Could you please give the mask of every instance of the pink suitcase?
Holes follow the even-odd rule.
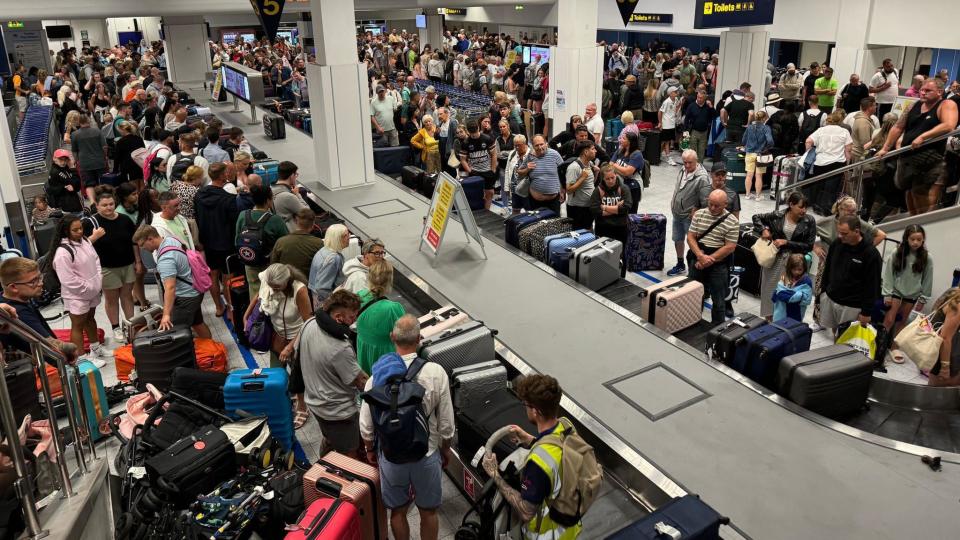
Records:
[[[427,339],[444,331],[461,325],[470,320],[469,316],[453,306],[445,306],[435,310],[432,310],[418,319],[420,323],[422,339]]]
[[[671,334],[692,326],[702,319],[704,287],[701,283],[686,276],[677,276],[643,289],[641,293],[642,302],[641,311],[642,317],[657,327]]]

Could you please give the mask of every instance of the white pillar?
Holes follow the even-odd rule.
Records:
[[[839,9],[837,25],[838,29],[835,46],[831,52],[828,64],[834,68],[834,76],[838,81],[841,88],[848,80],[851,73],[859,73],[863,82],[869,82],[877,66],[872,65],[867,66],[865,62],[867,55],[867,34],[874,0],[841,0]],[[910,9],[908,5],[904,8]]]
[[[205,81],[208,73],[212,71],[212,67],[206,25],[195,23],[198,19],[194,17],[164,17],[164,23],[165,39],[164,44],[168,70],[168,79],[174,82],[190,82]]]
[[[755,107],[760,110],[765,104],[767,65],[770,38],[769,32],[762,28],[750,27],[745,27],[739,29],[721,32],[719,54],[720,58],[718,87],[716,91],[718,98],[724,91],[736,89],[744,82],[749,82],[755,95]]]
[[[550,69],[550,83],[548,99],[548,116],[557,120],[554,131],[562,130],[562,123],[573,114],[583,114],[586,105],[590,103],[600,103],[602,94],[603,50],[596,44],[598,11],[598,0],[558,0],[558,45],[551,48]]]
[[[375,181],[369,102],[369,85],[365,66],[359,63],[353,47],[343,46],[354,41],[354,0],[311,2],[313,32],[316,49],[316,63],[307,64],[307,77],[310,83],[310,102],[313,121],[313,140],[319,183],[330,190],[361,185]]]
[[[431,44],[432,50],[438,51],[443,49],[442,41],[443,37],[443,16],[438,14],[428,14],[426,17],[426,28],[419,28],[418,31],[421,48],[427,44]]]

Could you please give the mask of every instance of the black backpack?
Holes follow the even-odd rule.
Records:
[[[269,263],[274,241],[269,235],[265,234],[264,226],[273,214],[267,210],[257,221],[252,218],[252,210],[246,210],[245,215],[244,226],[239,235],[236,246],[239,258],[245,265],[259,267],[265,266]]]
[[[423,409],[424,387],[414,380],[427,361],[417,357],[403,375],[390,376],[383,385],[374,387],[362,395],[363,399],[370,404],[378,448],[389,462],[397,464],[417,462],[428,452],[429,438],[428,419]]]
[[[170,177],[171,182],[181,180],[184,174],[189,167],[195,164],[196,159],[199,154],[185,155],[181,153],[178,153],[173,156],[173,162]]]
[[[800,128],[799,139],[801,147],[805,144],[806,139],[821,127],[821,120],[824,113],[821,110],[816,116],[812,116],[804,112],[802,114],[804,118]]]
[[[561,185],[564,186],[566,185],[566,173],[570,165],[571,164],[579,159],[579,156],[574,156],[564,160],[558,167],[558,173]]]
[[[75,257],[74,249],[66,243],[60,243],[53,251],[45,255],[38,260],[38,264],[41,275],[43,278],[43,288],[40,297],[35,301],[40,308],[50,304],[60,296],[61,284],[53,264],[53,260],[58,249],[63,248],[69,253],[72,262]]]

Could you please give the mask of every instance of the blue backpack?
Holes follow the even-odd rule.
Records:
[[[420,358],[415,359],[408,369],[402,369],[405,365],[401,357],[394,352],[379,359],[373,368],[374,386],[361,396],[371,408],[377,446],[387,460],[396,464],[416,462],[423,458],[428,451],[429,437],[428,419],[423,410],[424,387],[415,381],[418,374],[427,361]]]

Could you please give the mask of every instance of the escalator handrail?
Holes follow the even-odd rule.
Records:
[[[902,154],[919,149],[938,142],[943,141],[952,136],[960,136],[960,127],[947,133],[926,141],[917,148],[910,146],[903,147],[892,150],[882,156],[870,158],[852,163],[831,171],[790,185],[785,189],[794,190],[808,186],[835,176],[842,173],[880,161],[899,156]]]
[[[37,343],[44,355],[54,360],[59,359],[66,363],[68,361],[65,355],[51,346],[46,339],[33,329],[21,321],[13,318],[3,310],[0,310],[0,324],[6,325],[8,333],[15,335],[32,345]]]

